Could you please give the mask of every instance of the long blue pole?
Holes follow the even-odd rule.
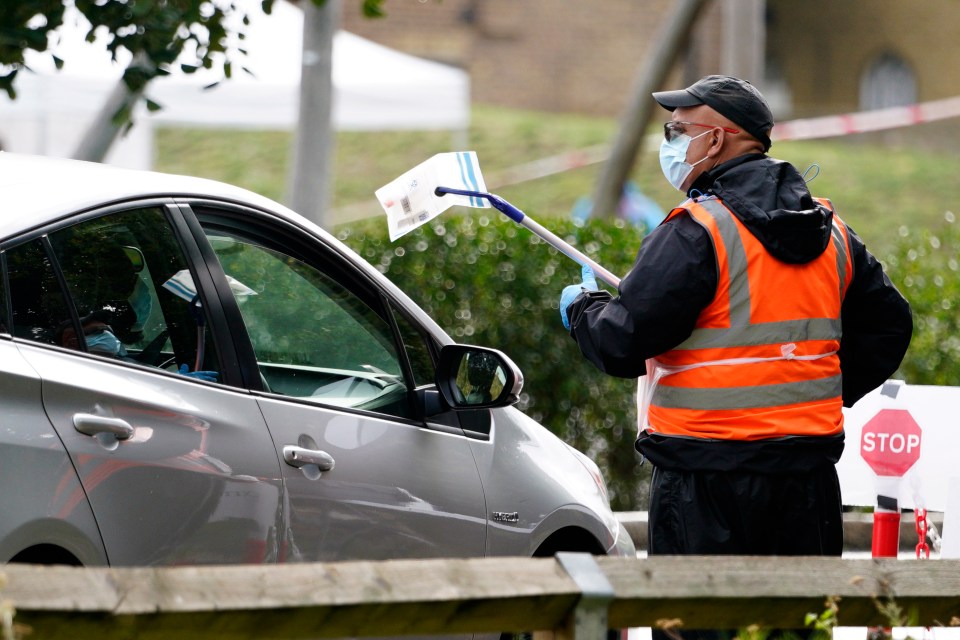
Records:
[[[504,199],[494,194],[483,192],[438,186],[434,192],[439,196],[450,194],[483,198],[490,202],[491,206],[544,240],[559,251],[581,265],[589,266],[594,272],[596,276],[613,287],[618,288],[621,280],[608,270],[532,219],[519,209]]]

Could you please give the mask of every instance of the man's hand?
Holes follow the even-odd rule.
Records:
[[[582,283],[565,287],[561,293],[560,302],[560,313],[563,324],[566,329],[570,330],[569,320],[567,316],[567,309],[572,302],[584,291],[594,291],[598,290],[598,285],[593,271],[588,265],[582,265]]]

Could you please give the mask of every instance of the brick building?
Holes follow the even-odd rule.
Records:
[[[952,68],[960,45],[960,0],[942,0],[908,3],[897,0],[806,0],[714,0],[703,9],[682,59],[677,63],[671,84],[678,85],[709,73],[729,73],[750,79],[770,97],[778,118],[836,113],[960,95],[960,75]],[[370,21],[359,14],[359,3],[344,0],[342,27],[391,47],[467,69],[471,73],[474,102],[534,109],[617,116],[622,110],[639,66],[652,47],[675,0],[579,0],[570,3],[553,0],[391,0],[386,3],[387,19]]]
[[[957,71],[956,62],[960,47],[960,3],[956,0],[930,0],[920,3],[880,0],[865,2],[854,0],[810,0],[800,3],[789,0],[767,0],[767,61],[776,67],[789,84],[792,105],[796,115],[844,111],[883,106],[890,102],[926,101],[960,95],[960,75]]]
[[[462,67],[470,71],[473,99],[477,102],[550,111],[566,111],[608,115],[618,113],[625,103],[625,95],[638,66],[649,47],[671,0],[581,0],[563,3],[547,0],[395,0],[386,2],[387,19],[371,21],[360,16],[358,6],[347,0],[343,9],[343,28],[406,52]]]

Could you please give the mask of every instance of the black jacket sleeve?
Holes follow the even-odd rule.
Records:
[[[717,283],[716,257],[708,233],[686,214],[681,214],[660,226],[644,240],[633,268],[621,281],[619,295],[615,297],[603,292],[589,292],[578,297],[568,309],[572,336],[577,342],[582,354],[601,370],[611,375],[627,378],[644,376],[646,359],[672,349],[691,334],[699,314],[715,295]],[[842,336],[839,354],[843,379],[843,403],[848,407],[888,379],[898,368],[906,352],[912,333],[912,315],[908,303],[883,271],[882,266],[848,226],[853,266],[853,277],[842,306]]]
[[[581,294],[568,308],[572,337],[576,340],[583,355],[603,372],[619,377],[632,378],[644,375],[646,359],[668,351],[690,336],[701,310],[714,298],[718,279],[715,253],[708,233],[685,212],[662,224],[644,239],[633,268],[622,280],[617,297],[601,292]]]
[[[869,392],[883,383],[897,370],[906,352],[912,335],[913,324],[910,305],[888,278],[878,260],[868,251],[859,237],[848,226],[853,264],[853,276],[841,309],[842,317],[842,336],[839,354],[843,379],[842,389],[844,406],[849,407]]]

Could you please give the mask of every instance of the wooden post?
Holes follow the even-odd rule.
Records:
[[[661,32],[661,36],[646,59],[637,76],[608,159],[601,169],[594,192],[591,216],[597,218],[610,216],[614,213],[622,195],[624,185],[634,165],[647,125],[656,106],[651,94],[661,88],[698,15],[708,0],[676,0],[674,9]]]
[[[574,610],[556,636],[557,640],[589,640],[604,637],[608,628],[607,615],[608,607],[614,596],[613,588],[599,567],[593,556],[585,553],[558,553],[555,558],[580,589],[581,595]]]

